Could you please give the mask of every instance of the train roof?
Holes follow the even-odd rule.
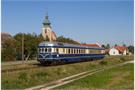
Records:
[[[64,47],[67,48],[65,47],[70,48],[87,48],[100,49],[104,49],[100,47],[84,46],[78,45],[65,43],[59,42],[49,42],[43,41],[45,42],[42,42],[37,46],[40,47],[44,46],[48,47],[52,46],[53,47]]]

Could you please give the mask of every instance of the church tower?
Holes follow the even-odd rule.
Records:
[[[48,13],[45,17],[45,19],[43,23],[42,34],[43,38],[46,39],[48,38],[51,43],[53,40],[56,40],[56,35],[52,30],[51,25],[50,27],[51,24],[48,18]]]

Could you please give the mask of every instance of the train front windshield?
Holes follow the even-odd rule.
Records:
[[[39,50],[39,53],[51,53],[52,52],[52,48],[39,48],[38,52]]]

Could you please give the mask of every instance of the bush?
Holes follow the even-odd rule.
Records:
[[[20,74],[18,78],[20,80],[28,81],[26,80],[28,80],[28,76],[27,73],[24,72]]]
[[[127,60],[123,57],[121,57],[120,60],[124,61]]]
[[[35,76],[40,77],[44,77],[48,74],[44,72],[39,72],[35,74],[37,75]]]
[[[107,65],[109,63],[106,61],[101,61],[100,64],[103,65]]]

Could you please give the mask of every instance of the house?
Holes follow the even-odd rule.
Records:
[[[110,49],[109,50],[109,55],[127,55],[129,52],[127,47],[123,46],[116,46]]]

